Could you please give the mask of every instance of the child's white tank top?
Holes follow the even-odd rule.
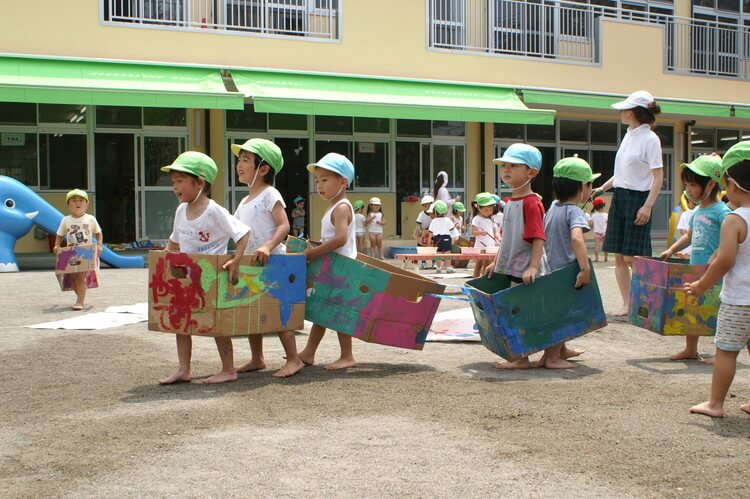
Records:
[[[331,239],[335,236],[335,228],[331,220],[331,213],[338,205],[344,203],[348,206],[351,213],[351,220],[347,228],[347,240],[344,245],[335,250],[335,252],[347,257],[357,259],[356,238],[355,215],[352,205],[348,199],[344,199],[331,206],[323,215],[321,231],[322,241],[325,242]]]
[[[750,208],[743,208],[741,207],[733,211],[728,217],[734,215],[740,216],[744,220],[748,230],[748,234],[743,243],[739,244],[735,261],[733,266],[724,277],[720,294],[721,302],[733,305],[750,305]]]

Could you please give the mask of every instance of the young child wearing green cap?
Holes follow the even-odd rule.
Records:
[[[471,233],[474,238],[474,247],[477,248],[495,247],[499,245],[498,235],[494,221],[492,219],[496,203],[491,194],[487,192],[477,193],[474,202],[477,214],[472,218],[471,225]],[[476,260],[474,270],[474,277],[479,277],[484,271],[487,264],[486,260]]]
[[[57,254],[64,239],[67,247],[81,244],[91,244],[96,239],[98,252],[102,251],[102,231],[95,217],[87,213],[89,199],[87,193],[80,189],[74,189],[66,194],[66,202],[70,214],[63,218],[57,230],[53,251]],[[86,281],[86,272],[79,272],[71,274],[72,285],[76,296],[76,301],[72,309],[78,311],[83,310],[87,288]]]
[[[720,190],[719,183],[723,174],[723,170],[721,157],[716,154],[700,156],[688,164],[682,164],[681,178],[684,184],[686,194],[697,206],[690,220],[688,231],[665,251],[661,253],[660,257],[666,260],[684,248],[691,246],[690,263],[697,265],[706,265],[719,246],[722,222],[731,211],[724,203],[719,200]],[[685,338],[685,348],[681,351],[670,356],[670,360],[699,359],[698,348],[699,336],[687,334]],[[713,356],[703,360],[707,363],[713,363]]]
[[[695,296],[700,296],[723,279],[715,337],[716,353],[711,388],[710,400],[692,407],[690,412],[714,417],[723,417],[725,399],[734,377],[738,352],[746,348],[750,351],[750,244],[748,240],[750,229],[750,140],[733,145],[723,157],[722,166],[726,192],[731,204],[737,208],[724,218],[721,228],[719,247],[706,272],[700,280],[684,284],[683,291]],[[741,410],[750,415],[750,402],[739,405]]]
[[[180,202],[176,210],[172,230],[166,250],[174,252],[206,254],[226,254],[230,237],[236,242],[236,255],[224,264],[224,269],[228,270],[232,281],[237,282],[239,262],[248,242],[249,228],[233,216],[224,208],[210,198],[210,187],[216,178],[218,170],[213,159],[203,153],[192,151],[188,151],[179,155],[172,164],[160,169],[170,174],[173,190]],[[192,336],[177,334],[176,339],[179,368],[169,376],[160,380],[160,384],[170,384],[178,382],[189,382],[192,378],[191,360],[192,348]],[[214,375],[206,379],[204,383],[215,384],[236,380],[237,376],[233,361],[233,351],[231,337],[214,337],[222,364],[222,369]]]
[[[360,200],[356,200],[353,204],[353,208],[355,213],[355,232],[357,248],[357,251],[361,253],[366,253],[366,243],[365,238],[366,234],[365,229],[365,224],[366,218],[364,214],[364,201]]]
[[[456,201],[452,206],[452,213],[451,217],[453,224],[453,228],[451,231],[451,235],[453,243],[456,243],[464,230],[464,214],[466,211],[465,207],[462,202]]]
[[[446,202],[442,200],[436,200],[433,209],[436,217],[432,219],[428,230],[432,241],[438,253],[443,254],[450,253],[452,248],[452,238],[451,233],[455,224],[451,218],[447,216],[448,206]],[[441,260],[438,264],[438,268],[437,272],[442,273],[444,269],[446,273],[454,273],[455,271],[451,265],[451,260]]]
[[[297,196],[294,200],[295,208],[293,209],[291,214],[292,218],[292,224],[291,228],[293,237],[304,237],[304,229],[306,213],[305,208],[305,199],[301,196]]]
[[[329,203],[329,207],[323,215],[321,223],[321,234],[322,244],[314,247],[308,246],[304,253],[309,261],[330,252],[334,252],[349,258],[357,259],[355,216],[352,205],[346,197],[346,188],[354,181],[354,167],[349,159],[339,153],[328,153],[317,162],[307,166],[308,171],[314,174],[316,189],[319,196]],[[341,353],[340,358],[324,367],[329,370],[345,369],[356,365],[352,347],[352,336],[337,332]],[[314,363],[316,351],[325,334],[326,328],[321,325],[313,324],[306,347],[299,354],[300,359],[309,366]]]
[[[241,144],[234,144],[230,147],[237,158],[236,169],[239,181],[247,185],[249,192],[241,201],[234,214],[237,219],[252,227],[245,253],[250,256],[251,263],[265,265],[271,254],[286,254],[286,247],[283,242],[291,230],[285,211],[286,207],[282,195],[273,185],[275,177],[283,167],[284,162],[281,150],[274,142],[265,139],[253,138]],[[281,331],[278,335],[285,352],[286,362],[273,376],[278,377],[286,377],[294,375],[302,369],[303,364],[298,356],[294,331]],[[251,360],[235,369],[238,373],[261,370],[266,367],[263,351],[263,334],[250,334],[249,339],[251,354]],[[296,198],[297,207],[304,203],[304,199]],[[304,227],[304,209],[301,223]]]

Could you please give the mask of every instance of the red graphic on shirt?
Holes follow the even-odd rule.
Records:
[[[208,242],[210,238],[210,233],[201,231],[199,231],[199,240],[202,242]]]

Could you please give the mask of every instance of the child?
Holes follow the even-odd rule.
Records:
[[[361,200],[356,200],[353,205],[353,207],[355,214],[355,233],[356,237],[357,251],[361,253],[366,253],[367,250],[365,242],[365,215],[363,214],[364,206],[364,202]]]
[[[503,226],[503,236],[496,258],[485,270],[486,276],[491,276],[493,272],[505,274],[512,282],[528,284],[534,282],[537,276],[547,273],[544,252],[545,235],[543,225],[544,208],[540,199],[532,190],[529,184],[538,175],[542,160],[541,152],[533,146],[521,143],[510,145],[501,158],[494,159],[494,164],[500,165],[502,181],[512,188],[512,195],[505,208]],[[495,368],[506,369],[523,369],[531,367],[527,356],[516,361],[496,364]]]
[[[748,238],[750,223],[750,140],[735,144],[727,151],[722,162],[726,191],[730,201],[737,208],[725,218],[721,228],[719,248],[707,271],[699,281],[684,284],[684,291],[698,297],[723,279],[720,308],[717,321],[715,343],[717,348],[712,380],[710,400],[692,407],[690,412],[715,417],[724,417],[724,402],[736,370],[736,358],[739,351],[746,347],[750,350],[750,244]],[[741,410],[750,414],[750,402],[740,405]],[[694,244],[694,252],[699,250]]]
[[[304,229],[306,212],[305,211],[305,199],[301,196],[297,196],[294,200],[295,208],[293,209],[291,214],[292,218],[292,235],[296,237],[304,237]]]
[[[381,200],[377,197],[372,197],[369,201],[367,211],[367,217],[365,221],[367,225],[370,242],[370,256],[375,257],[376,249],[378,253],[377,259],[383,260],[382,240],[383,234],[383,227],[386,222],[382,211]]]
[[[490,193],[484,192],[476,195],[475,199],[477,213],[471,221],[472,230],[472,234],[475,238],[473,247],[478,248],[494,247],[498,245],[495,225],[491,217],[494,211],[496,204]],[[480,276],[483,272],[487,264],[485,260],[477,260],[474,269],[474,277]]]
[[[336,153],[328,153],[316,163],[307,166],[308,171],[314,173],[317,193],[331,205],[323,215],[321,233],[323,243],[315,247],[308,247],[305,251],[308,261],[330,252],[334,252],[350,258],[357,258],[354,215],[352,206],[345,195],[347,186],[354,180],[354,167],[346,157]],[[338,332],[341,354],[339,359],[325,367],[330,370],[345,369],[356,365],[352,349],[352,337]],[[313,365],[316,351],[325,333],[326,328],[315,323],[311,329],[307,345],[299,354],[300,359],[307,365]]]
[[[499,196],[495,194],[492,194],[492,197],[496,204],[493,209],[493,215],[490,217],[495,225],[495,231],[497,235],[497,241],[496,245],[499,245],[501,235],[503,218],[504,218],[503,209],[503,202]]]
[[[560,269],[577,261],[580,270],[573,288],[580,288],[590,282],[590,266],[584,234],[590,230],[585,214],[578,205],[589,199],[592,189],[592,182],[602,174],[593,174],[588,163],[580,157],[562,158],[553,168],[553,189],[555,198],[544,218],[545,248],[550,272]],[[544,355],[536,366],[557,369],[575,368],[575,364],[569,363],[566,359],[582,354],[584,350],[568,350],[564,342],[546,349]]]
[[[595,262],[599,262],[599,253],[602,249],[603,242],[607,227],[608,215],[604,210],[606,203],[602,198],[597,198],[592,202],[593,206],[591,218],[591,224],[594,232],[595,242],[594,252],[595,254]],[[608,254],[604,251],[604,262],[608,262]]]
[[[421,200],[422,210],[417,217],[414,235],[418,246],[426,247],[431,245],[429,230],[430,223],[434,217],[434,209],[433,211],[434,198],[429,195],[424,195]],[[420,264],[421,269],[430,269],[435,268],[433,262],[422,260]]]
[[[66,201],[70,215],[65,216],[62,220],[57,231],[53,250],[56,254],[60,249],[63,238],[68,246],[83,244],[92,244],[95,238],[98,254],[102,249],[102,231],[95,217],[86,213],[89,199],[85,191],[78,189],[74,189],[66,194]],[[86,272],[77,272],[70,275],[77,302],[71,308],[76,311],[83,310],[85,297],[87,289]]]
[[[289,233],[290,227],[285,211],[286,207],[282,197],[278,190],[273,187],[274,180],[284,164],[281,150],[277,145],[266,139],[253,138],[241,145],[232,143],[231,149],[237,158],[236,170],[240,182],[248,185],[249,194],[240,203],[233,216],[247,225],[252,225],[245,254],[250,256],[250,263],[265,265],[271,254],[286,254],[286,248],[283,241]],[[286,363],[272,376],[277,377],[287,377],[295,374],[301,370],[303,365],[297,354],[294,331],[281,331],[278,335],[285,352]],[[238,373],[264,369],[266,365],[263,353],[263,334],[249,334],[251,354],[250,361],[237,368]],[[300,230],[304,228],[304,199],[297,197],[295,201],[297,208],[293,211],[293,220],[297,219],[294,212],[302,211]]]
[[[453,229],[451,230],[451,234],[452,242],[456,243],[459,239],[464,230],[464,214],[466,210],[462,202],[456,201],[453,205],[452,211],[452,215],[451,219],[453,223]]]
[[[432,240],[439,254],[446,254],[451,252],[452,246],[452,241],[451,232],[455,224],[450,217],[446,216],[448,210],[448,206],[442,199],[435,202],[433,209],[436,217],[430,222],[429,231]],[[451,261],[443,259],[438,264],[438,273],[442,273],[443,268],[448,273],[454,273],[455,271],[451,265]]]
[[[682,236],[686,234],[690,228],[690,223],[696,207],[692,199],[685,193],[686,197],[688,197],[688,209],[681,213],[677,223],[676,228],[679,233],[675,235],[673,243],[677,241]],[[675,252],[675,257],[685,259],[689,259],[693,248],[689,245],[676,254]]]
[[[179,251],[183,253],[226,254],[229,237],[236,241],[236,254],[224,266],[230,273],[231,281],[236,282],[239,263],[247,245],[249,228],[230,214],[227,210],[210,199],[210,188],[218,173],[216,165],[210,157],[200,152],[188,151],[179,155],[172,164],[160,169],[170,174],[174,192],[180,201],[175,214],[172,232],[166,247],[166,251]],[[192,336],[177,333],[176,338],[179,367],[172,375],[159,381],[162,385],[178,382],[189,382],[192,378],[191,366]],[[226,336],[215,338],[222,364],[222,370],[204,381],[213,384],[236,380],[237,376],[233,362],[233,352],[231,338]]]
[[[692,163],[682,165],[681,177],[688,197],[698,206],[690,222],[690,227],[687,233],[660,255],[662,259],[667,259],[683,248],[692,245],[690,263],[696,265],[704,265],[708,264],[712,256],[719,246],[722,222],[731,211],[725,204],[718,199],[720,191],[719,180],[723,173],[721,158],[717,155],[704,155],[698,157]],[[687,334],[685,338],[685,349],[669,357],[672,360],[695,359],[699,357],[697,348],[699,336]]]

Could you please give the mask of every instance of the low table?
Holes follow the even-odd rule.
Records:
[[[460,253],[445,253],[441,254],[396,254],[392,256],[397,260],[403,260],[403,268],[408,268],[409,263],[414,264],[418,262],[450,260],[471,261],[491,261],[495,259],[496,254],[492,253],[466,254]]]

